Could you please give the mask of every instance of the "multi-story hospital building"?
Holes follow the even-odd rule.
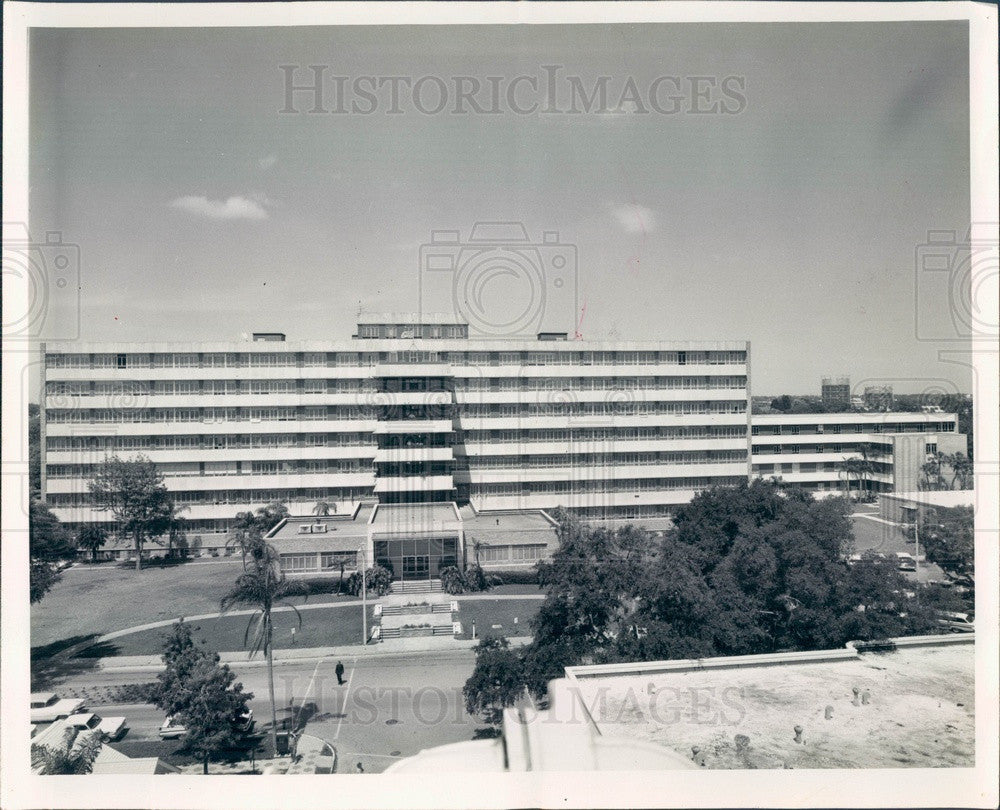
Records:
[[[364,319],[352,339],[324,342],[286,342],[282,334],[261,333],[251,342],[50,345],[42,348],[42,494],[55,514],[68,525],[110,520],[89,503],[86,481],[105,456],[142,454],[157,464],[192,533],[223,536],[236,514],[277,500],[287,504],[293,516],[308,516],[321,501],[342,517],[373,506],[424,503],[453,503],[467,515],[527,513],[563,506],[589,518],[646,518],[666,515],[704,488],[772,474],[814,490],[843,488],[843,473],[836,463],[865,443],[878,447],[876,489],[890,489],[904,452],[897,453],[895,435],[956,433],[955,416],[939,414],[835,414],[754,418],[751,432],[749,342],[587,342],[545,332],[534,340],[470,339],[465,323],[384,316]]]

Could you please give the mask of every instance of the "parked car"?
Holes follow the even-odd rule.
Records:
[[[178,739],[186,733],[186,727],[169,715],[157,731],[161,739]],[[233,729],[237,732],[247,734],[252,732],[255,724],[252,709],[248,709],[244,712],[237,714],[231,721]]]
[[[81,713],[72,715],[66,719],[68,725],[82,731],[98,731],[105,741],[114,741],[120,739],[128,729],[125,717],[112,717],[104,718],[94,713]]]
[[[974,618],[966,613],[947,611],[940,611],[937,613],[938,619],[938,624],[946,627],[953,632],[974,632]]]
[[[30,723],[41,723],[50,722],[79,713],[84,709],[84,701],[80,699],[60,699],[57,694],[50,692],[43,692],[39,693],[32,693],[30,697]]]

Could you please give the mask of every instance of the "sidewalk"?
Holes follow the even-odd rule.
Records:
[[[380,643],[375,642],[365,645],[351,645],[336,647],[275,649],[272,657],[276,666],[321,660],[325,658],[372,657],[372,658],[397,656],[401,653],[428,654],[454,650],[471,650],[480,640],[431,637],[394,638]],[[97,667],[104,672],[129,671],[159,671],[164,668],[160,655],[146,656],[126,656],[102,658],[97,660]],[[266,659],[260,653],[249,660],[246,651],[220,653],[220,660],[235,669],[261,667],[266,666]],[[514,647],[530,643],[532,637],[520,636],[508,639]]]

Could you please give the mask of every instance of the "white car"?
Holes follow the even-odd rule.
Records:
[[[947,611],[938,611],[938,623],[946,627],[953,632],[974,632],[975,628],[974,623],[974,618],[970,617],[967,613]]]
[[[158,734],[162,740],[178,739],[186,734],[186,727],[175,720],[172,716],[167,716],[158,730]],[[252,708],[244,711],[234,717],[231,722],[234,730],[241,733],[251,733],[255,725]]]
[[[164,740],[171,739],[178,739],[186,733],[186,728],[179,723],[174,721],[173,717],[168,716],[158,730],[159,737]]]
[[[84,701],[80,699],[60,699],[57,694],[49,692],[32,693],[30,697],[30,723],[42,723],[51,722],[81,712],[84,708]]]
[[[127,730],[126,717],[112,717],[104,718],[94,713],[80,713],[70,716],[65,720],[68,725],[82,731],[98,731],[105,740],[113,741],[121,738]]]

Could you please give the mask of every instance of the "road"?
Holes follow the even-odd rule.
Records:
[[[869,550],[876,551],[891,556],[898,552],[915,553],[915,542],[908,540],[897,525],[882,520],[876,512],[867,510],[854,512],[851,517],[855,538],[855,551],[859,553]],[[919,582],[940,581],[944,579],[944,572],[936,565],[922,559],[919,568]],[[917,581],[918,575],[911,572],[903,572],[908,580]],[[921,549],[922,557],[925,552]]]
[[[475,663],[471,649],[457,649],[345,658],[344,685],[338,685],[335,673],[336,659],[278,662],[275,666],[275,689],[280,718],[298,712],[307,720],[306,731],[333,744],[338,753],[338,772],[356,772],[359,761],[366,773],[380,772],[396,759],[414,754],[425,748],[471,739],[484,724],[465,713],[461,690]],[[130,756],[168,756],[178,749],[177,741],[160,741],[157,732],[164,716],[150,704],[102,704],[89,701],[88,708],[106,716],[125,716],[130,729],[118,747]],[[147,670],[115,671],[93,670],[67,676],[51,687],[55,692],[69,688],[99,691],[99,687],[154,681],[157,673]],[[233,668],[245,690],[255,694],[250,704],[260,727],[270,721],[266,667],[237,665]]]

